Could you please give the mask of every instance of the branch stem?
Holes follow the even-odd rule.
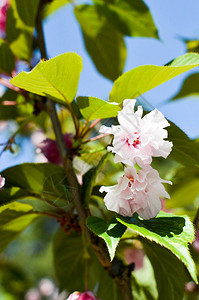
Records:
[[[67,177],[69,187],[71,191],[72,196],[79,218],[79,223],[82,230],[86,235],[89,241],[91,246],[97,257],[99,261],[102,265],[109,273],[113,277],[120,288],[121,294],[123,300],[133,300],[132,295],[130,283],[130,278],[129,269],[121,263],[120,264],[119,272],[117,268],[117,274],[115,274],[114,269],[114,263],[110,262],[109,255],[105,244],[102,239],[95,235],[90,231],[86,225],[86,220],[89,215],[89,210],[85,206],[82,200],[81,195],[82,195],[80,187],[70,159],[67,155],[68,153],[65,143],[60,124],[54,103],[49,99],[47,103],[56,138],[65,173]],[[42,26],[42,18],[43,2],[40,0],[40,5],[37,17],[37,25],[36,25],[38,37],[38,41],[41,54],[42,58],[47,58],[44,38]],[[88,128],[87,132],[100,121],[101,120],[97,120]],[[116,261],[118,265],[118,261],[116,260]]]

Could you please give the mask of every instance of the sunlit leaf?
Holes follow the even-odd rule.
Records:
[[[186,266],[193,279],[197,282],[196,270],[194,262],[191,257],[188,247],[188,243],[193,242],[194,238],[194,229],[192,224],[187,216],[177,216],[164,212],[160,212],[157,217],[149,220],[142,220],[136,217],[128,218],[121,217],[117,217],[117,220],[144,238],[148,239],[155,242],[168,249],[182,261]]]
[[[0,252],[1,252],[7,247],[10,242],[14,239],[25,229],[39,216],[35,214],[34,215],[32,208],[32,206],[25,204],[15,202],[4,206],[0,208],[0,233],[1,237],[0,242]]]
[[[102,6],[106,15],[109,20],[115,27],[119,31],[123,34],[128,36],[132,36],[151,37],[158,38],[158,33],[153,21],[151,14],[148,8],[145,3],[141,0],[125,0],[121,1],[117,0],[109,1],[94,0],[95,3]]]
[[[123,225],[115,220],[111,221],[113,222],[108,223],[104,220],[96,217],[88,217],[87,221],[87,225],[90,230],[100,237],[106,242],[109,252],[112,261],[115,255],[116,248],[120,240],[126,229],[126,226]]]
[[[10,45],[11,49],[18,59],[30,61],[32,54],[33,33],[35,25],[36,17],[39,1],[40,0],[10,0],[10,7],[7,12],[6,31],[6,38]]]
[[[110,97],[109,101],[114,102],[121,103],[124,99],[128,99],[135,98],[146,92],[179,75],[198,66],[199,64],[199,55],[194,53],[188,53],[177,58],[170,63],[169,66],[160,66],[150,65],[140,66],[133,69],[125,73],[115,81],[111,92],[110,93]]]
[[[39,95],[48,97],[58,102],[66,104],[67,103],[72,102],[76,94],[79,80],[79,77],[82,70],[82,60],[80,56],[74,53],[65,53],[47,61],[42,61],[30,72],[22,72],[12,79],[11,82],[14,85],[24,89],[28,91]]]
[[[43,17],[43,18],[47,18],[48,17],[59,9],[63,7],[61,6],[67,5],[65,4],[69,3],[69,0],[53,0],[52,2],[47,4],[44,10]]]
[[[70,193],[67,187],[67,182],[64,170],[59,166],[54,164],[50,164],[44,163],[42,164],[27,163],[11,167],[0,173],[6,179],[6,183],[4,188],[0,194],[0,203],[5,204],[5,201],[13,201],[17,199],[32,198],[37,198],[43,200],[47,199],[48,200],[57,203],[61,201],[63,205],[68,203],[70,199]]]
[[[118,116],[117,115],[119,110],[121,110],[121,108],[117,105],[111,104],[103,100],[93,97],[78,97],[77,99],[77,103],[79,107],[81,113],[85,120],[89,121],[100,118],[101,119],[109,118]]]

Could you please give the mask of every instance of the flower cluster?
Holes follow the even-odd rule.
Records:
[[[152,161],[152,157],[167,157],[171,151],[172,147],[172,143],[164,140],[167,136],[167,130],[164,128],[170,125],[161,113],[156,109],[142,117],[143,113],[143,109],[140,105],[135,113],[134,109],[136,100],[126,99],[123,104],[123,108],[118,114],[118,119],[119,125],[110,127],[102,126],[100,132],[114,134],[113,145],[108,147],[108,151],[112,151],[115,155],[114,162],[121,162],[129,167],[124,168],[124,175],[119,178],[117,185],[109,187],[105,186],[100,188],[100,192],[107,192],[104,200],[108,209],[116,212],[124,216],[132,216],[136,211],[143,219],[149,219],[154,217],[159,213],[161,206],[160,195],[169,199],[169,195],[166,191],[162,183],[171,183],[160,178],[158,171],[153,169],[150,165]],[[139,165],[139,170],[135,169],[135,165]]]
[[[93,293],[89,291],[83,293],[77,292],[75,292],[70,295],[66,300],[99,300],[99,299],[95,297]]]

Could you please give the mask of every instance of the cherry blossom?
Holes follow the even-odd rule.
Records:
[[[0,191],[1,189],[5,184],[5,178],[0,175]]]
[[[77,292],[75,292],[70,295],[66,300],[99,300],[99,299],[95,297],[93,293],[89,291],[83,293]]]
[[[7,11],[9,7],[9,1],[7,0],[1,0],[0,3],[0,36],[3,36],[5,34],[6,24],[6,17]]]
[[[150,164],[152,161],[152,157],[159,157],[161,156],[165,158],[168,156],[171,151],[172,146],[172,142],[166,141],[163,139],[167,138],[167,130],[164,128],[170,125],[164,117],[161,112],[156,109],[147,114],[142,118],[143,110],[140,105],[135,113],[134,109],[136,100],[132,99],[126,99],[123,104],[123,108],[118,114],[118,119],[119,125],[108,127],[103,125],[100,129],[101,134],[102,133],[114,134],[113,145],[108,147],[108,151],[112,151],[115,155],[114,162],[121,162],[130,166],[134,166],[136,164]]]
[[[41,151],[48,160],[49,162],[57,164],[61,164],[61,156],[60,158],[58,147],[56,141],[48,138],[44,140],[43,140],[39,146],[39,147],[41,150]],[[67,149],[70,149],[72,145],[72,134],[66,133],[64,136],[64,138]]]
[[[136,211],[142,219],[147,219],[154,218],[158,214],[161,209],[161,203],[160,196],[170,198],[169,194],[166,192],[165,188],[162,183],[172,183],[169,181],[167,181],[160,178],[158,171],[154,169],[150,166],[146,166],[145,168],[141,169],[137,172],[134,167],[129,167],[125,168],[125,174],[118,179],[118,184],[113,186],[103,186],[100,188],[100,192],[107,192],[107,193],[104,199],[106,207],[110,210],[124,216],[132,216]]]

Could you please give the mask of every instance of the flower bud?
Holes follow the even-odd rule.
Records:
[[[93,293],[89,291],[83,293],[77,292],[75,292],[70,295],[66,300],[99,300],[99,299],[95,297]]]
[[[48,160],[50,162],[56,164],[61,164],[61,159],[56,141],[48,138],[44,140],[43,140],[39,146],[39,147],[41,150],[41,151]],[[66,143],[66,148],[69,149],[72,147],[72,134],[67,133],[64,135],[65,145]]]

